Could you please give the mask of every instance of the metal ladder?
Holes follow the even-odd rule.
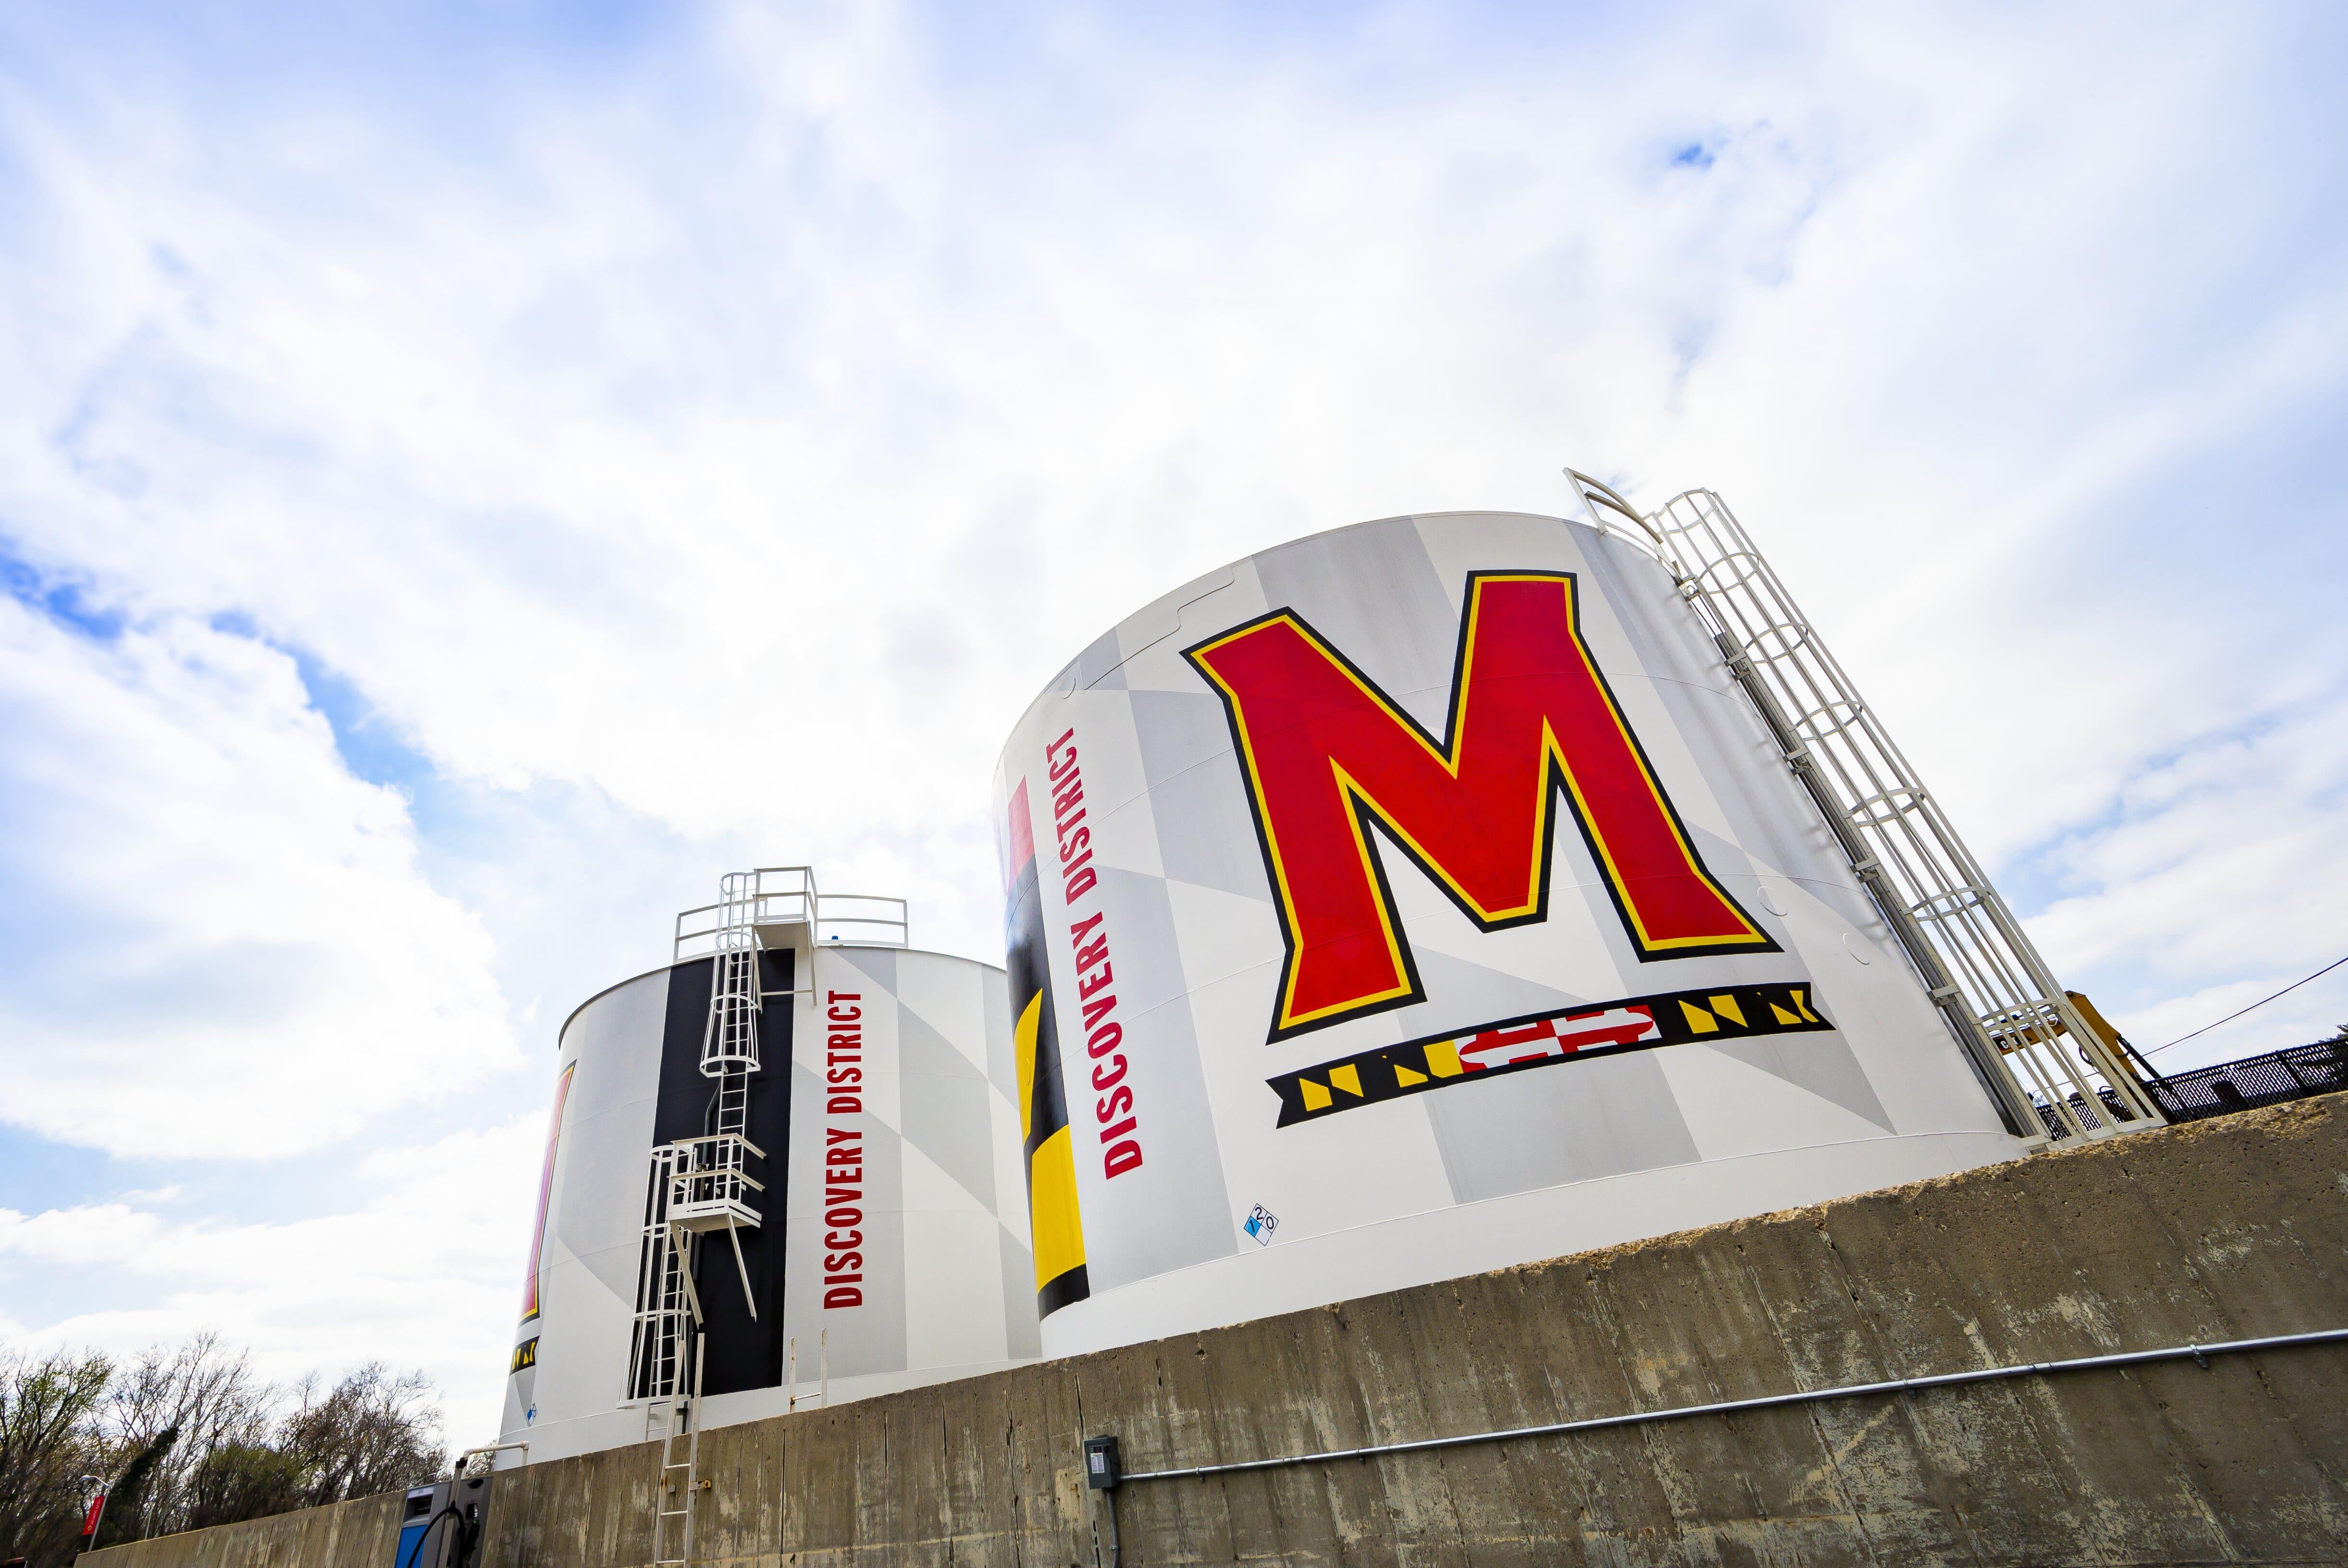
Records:
[[[1818,803],[1826,825],[1915,967],[1985,1088],[2024,1140],[2093,1139],[2163,1125],[2167,1118],[2116,1051],[2089,1026],[1957,832],[1720,496],[1707,490],[1687,490],[1646,515],[1600,480],[1566,469],[1598,531],[1643,549],[1661,561],[1718,646],[1731,676],[1750,697],[1796,778]],[[1608,511],[1640,531],[1628,534],[1607,517]]]
[[[693,1557],[695,1510],[698,1489],[697,1460],[700,1426],[698,1412],[702,1385],[702,1335],[696,1331],[692,1339],[693,1392],[689,1399],[675,1395],[654,1402],[647,1418],[661,1420],[661,1461],[654,1500],[655,1512],[651,1563],[654,1568],[682,1568]],[[676,1506],[670,1506],[671,1494],[682,1476],[682,1491]],[[673,1556],[669,1551],[672,1529],[675,1533],[676,1551]],[[680,1462],[675,1457],[681,1434],[685,1457]]]
[[[722,877],[717,927],[710,934],[715,962],[711,1003],[705,1031],[700,1069],[705,1077],[717,1078],[733,1071],[756,1071],[760,1067],[757,1027],[762,997],[757,965],[761,945],[757,927],[760,902],[758,872],[728,872]]]
[[[757,1202],[764,1185],[747,1174],[747,1160],[764,1153],[747,1138],[750,1078],[761,1070],[758,1023],[763,1003],[757,920],[761,905],[759,872],[726,874],[712,941],[712,992],[699,1061],[700,1074],[716,1084],[714,1126],[707,1134],[658,1145],[651,1152],[627,1398],[647,1399],[647,1441],[658,1429],[662,1460],[654,1499],[653,1559],[655,1565],[682,1565],[692,1555],[704,1355],[703,1313],[694,1279],[701,1234],[722,1226],[732,1243],[747,1297],[751,1295],[738,1230],[758,1226]],[[691,1393],[684,1391],[689,1366]]]
[[[712,1131],[722,1139],[740,1139],[749,1133],[749,1077],[758,1069],[758,1014],[767,1003],[758,980],[758,931],[750,923],[751,909],[747,902],[738,907],[742,924],[718,932],[716,971],[709,978],[709,1022],[702,1030],[702,1078],[715,1078],[718,1086],[718,1112]],[[733,890],[742,872],[726,877],[729,916],[735,913]]]
[[[716,1082],[712,1132],[699,1140],[675,1145],[675,1174],[700,1178],[679,1182],[671,1202],[672,1223],[698,1230],[714,1229],[713,1215],[722,1213],[754,1320],[757,1313],[741,1252],[739,1228],[760,1223],[752,1193],[764,1188],[747,1175],[747,1158],[764,1155],[747,1137],[749,1079],[761,1070],[759,1024],[764,998],[757,921],[762,902],[760,872],[729,872],[721,879],[720,923],[712,935],[714,953],[711,997],[699,1065],[701,1075]]]
[[[671,1144],[654,1149],[649,1174],[627,1398],[659,1399],[677,1398],[687,1351],[687,1325],[699,1319],[692,1276],[697,1259],[698,1234],[675,1225],[670,1216],[678,1150]]]

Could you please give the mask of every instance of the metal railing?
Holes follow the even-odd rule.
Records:
[[[763,1150],[739,1133],[722,1133],[657,1144],[652,1151],[626,1391],[622,1401],[673,1399],[684,1395],[692,1336],[704,1317],[695,1283],[701,1235],[722,1230],[727,1233],[754,1320],[757,1313],[739,1240],[740,1230],[759,1228],[760,1218],[753,1194],[764,1191],[764,1183],[747,1173],[748,1157],[764,1158]]]
[[[907,901],[885,896],[820,892],[811,867],[768,867],[726,876],[720,902],[680,912],[676,918],[673,944],[673,962],[710,956],[724,950],[731,931],[761,926],[808,925],[815,941],[903,947],[910,945]]]
[[[2166,1118],[2116,1052],[2085,1022],[1939,806],[1717,493],[1701,490],[1681,493],[1656,512],[1643,515],[1601,480],[1566,470],[1599,531],[1631,542],[1663,563],[1720,651],[1911,962],[1973,1068],[2017,1136],[2093,1137],[2161,1125]]]
[[[748,1174],[747,1161],[752,1156],[764,1160],[764,1151],[740,1133],[727,1132],[679,1140],[671,1145],[673,1153],[668,1171],[671,1188],[666,1217],[672,1225],[695,1231],[720,1229],[733,1223],[755,1229],[761,1221],[751,1194],[764,1191],[764,1183]]]
[[[2196,1120],[2348,1088],[2348,1037],[2328,1040],[2231,1061],[2164,1075],[2147,1087],[2170,1121]]]

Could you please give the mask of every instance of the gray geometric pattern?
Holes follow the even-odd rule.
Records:
[[[1653,1052],[1599,1058],[1561,1070],[1461,1085],[1426,1099],[1455,1202],[1468,1202],[1666,1165],[1692,1163],[1701,1157]]]
[[[987,1099],[993,1087],[966,1057],[915,1014],[899,1009],[900,1109],[903,1136],[988,1209],[996,1208],[994,1154]]]
[[[854,1128],[863,1147],[863,1306],[845,1311],[823,1308],[822,1226],[808,1222],[812,1205],[794,1191],[791,1204],[802,1228],[792,1237],[788,1314],[804,1358],[819,1333],[829,1329],[832,1372],[838,1377],[902,1372],[926,1365],[923,1335],[946,1317],[961,1319],[952,1342],[963,1343],[999,1310],[1003,1328],[981,1360],[994,1362],[1034,1354],[1037,1337],[1032,1254],[1025,1242],[1025,1194],[1018,1171],[1007,992],[1001,972],[963,960],[919,951],[826,944],[819,955],[821,991],[860,990],[866,1078],[862,1113],[834,1117],[825,1111],[827,1088],[813,1076],[826,1048],[820,1016],[797,1048],[794,1109],[794,1181],[808,1181],[812,1200],[828,1124]],[[937,1204],[933,1175],[918,1207],[924,1235],[944,1223],[967,1239],[983,1224],[983,1276],[942,1273],[969,1265],[915,1243],[908,1232],[908,1162],[933,1169],[963,1195],[972,1212]],[[941,1002],[927,1015],[904,998],[909,990]],[[983,1035],[959,1043],[941,1031],[949,1026]]]
[[[1239,1226],[1257,1202],[1281,1214],[1282,1241],[1645,1171],[1849,1143],[1859,1124],[1888,1135],[1993,1130],[1993,1117],[1911,975],[1895,961],[1857,965],[1849,943],[1881,952],[1889,935],[1665,572],[1629,546],[1578,525],[1514,513],[1391,518],[1281,545],[1170,593],[1091,645],[1022,722],[1004,753],[996,799],[1026,782],[1031,802],[1048,802],[1045,745],[1068,731],[1086,769],[1097,883],[1072,903],[1045,876],[1046,930],[1101,913],[1147,1163],[1110,1180],[1095,1159],[1076,1162],[1093,1295],[1255,1250]],[[1425,990],[1423,1001],[1266,1043],[1284,956],[1268,876],[1223,704],[1181,651],[1279,608],[1292,608],[1432,736],[1447,734],[1468,573],[1511,569],[1575,573],[1582,634],[1706,868],[1781,951],[1687,958],[1641,956],[1567,808],[1556,809],[1547,921],[1509,932],[1481,934],[1383,836],[1374,835]],[[1490,1081],[1465,1081],[1282,1130],[1265,1078],[1386,1044],[1629,996],[1760,982],[1804,984],[1826,1017],[1859,1019],[1859,1035],[1831,1031],[1598,1057]],[[1049,959],[1074,1122],[1086,1126],[1084,1010],[1070,953],[1055,947]],[[1753,1096],[1746,1071],[1767,1075],[1787,1092]]]

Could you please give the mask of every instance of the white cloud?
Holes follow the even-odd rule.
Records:
[[[2248,1006],[2348,953],[2348,920],[2336,889],[2348,868],[2348,694],[2336,689],[2320,699],[2263,715],[2231,733],[2207,736],[2145,767],[2121,789],[2110,816],[2065,839],[2048,855],[2076,892],[2050,906],[2035,923],[2051,957],[2066,974],[2109,972],[2119,987],[2115,1018],[2140,1048],[2151,1049]],[[2348,973],[2336,972],[2241,1020],[2182,1046],[2156,1064],[2171,1069],[2327,1037],[2348,1017]]]
[[[25,539],[129,603],[208,615],[228,607],[325,656],[440,767],[499,785],[564,780],[695,837],[732,830],[909,887],[954,946],[991,950],[981,786],[1006,722],[1059,661],[1171,580],[1292,532],[1418,506],[1560,503],[1558,459],[1725,485],[1889,684],[1991,709],[2017,666],[2060,662],[2094,712],[2140,716],[2142,681],[2100,682],[2092,632],[1953,597],[2030,572],[2046,531],[2211,419],[2209,374],[2250,348],[2162,332],[2287,235],[2299,188],[2233,176],[2288,126],[2240,116],[2287,42],[2216,17],[2116,30],[2119,16],[1794,19],[1771,29],[1664,15],[1627,37],[1593,20],[1500,46],[1476,27],[1396,7],[1302,42],[1129,36],[1071,15],[1031,21],[1000,78],[957,74],[937,16],[863,7],[817,16],[739,8],[592,93],[533,76],[448,105],[465,137],[403,138],[330,98],[267,90],[235,112],[82,84],[98,107],[72,139],[18,111],[45,223],[19,291],[58,301],[15,397],[15,507]],[[2096,803],[2159,736],[2093,734],[2093,765],[2028,781],[1935,741],[1950,717],[1919,711],[1933,776],[1983,800],[1982,837],[2013,845]],[[1993,649],[1896,643],[1877,618],[1966,617]],[[2275,287],[2274,317],[2337,286],[2312,268]],[[1614,52],[1602,67],[1557,72],[1588,33]],[[2215,201],[2226,222],[2173,222]]]
[[[262,1376],[285,1383],[314,1370],[333,1377],[365,1360],[380,1359],[398,1371],[419,1367],[435,1378],[448,1404],[448,1437],[460,1447],[496,1439],[502,1365],[520,1304],[521,1260],[545,1130],[526,1117],[504,1127],[374,1153],[359,1172],[376,1194],[356,1212],[281,1222],[167,1218],[129,1200],[25,1213],[0,1207],[0,1264],[75,1272],[93,1295],[127,1304],[72,1313],[36,1326],[0,1320],[0,1342],[97,1348],[121,1355],[213,1327],[232,1344],[252,1344]]]
[[[493,782],[582,781],[692,834],[737,827],[804,844],[846,873],[904,877],[957,945],[992,949],[983,784],[1007,723],[1061,660],[1169,581],[1289,533],[1413,505],[1558,500],[1556,431],[1668,380],[1676,335],[1756,247],[1780,253],[1819,192],[1821,155],[1795,131],[1755,129],[1725,143],[1716,181],[1670,177],[1662,152],[1714,119],[1597,77],[1568,100],[1427,94],[1366,113],[1346,77],[1386,69],[1416,29],[1404,18],[1348,41],[1334,67],[1275,54],[1251,73],[1207,58],[1157,59],[1071,25],[1031,67],[1045,82],[1092,83],[1066,117],[1036,117],[1018,84],[949,80],[927,39],[868,10],[832,28],[737,11],[672,78],[586,99],[526,89],[484,129],[501,160],[440,155],[358,133],[304,98],[262,134],[126,111],[37,160],[64,254],[42,281],[67,286],[88,330],[44,363],[78,413],[24,419],[19,511],[26,539],[93,571],[106,593],[205,615],[230,605],[329,659],[441,766]],[[250,180],[302,192],[302,216],[252,201]]]
[[[911,894],[917,941],[1000,954],[985,784],[1001,736],[1051,672],[1122,615],[1191,573],[1296,533],[1417,509],[1562,506],[1561,461],[1599,468],[1650,503],[1690,482],[1724,489],[2071,977],[2143,1039],[2181,1033],[2327,959],[2321,889],[2342,880],[2336,583],[2348,567],[2334,432],[2348,406],[2348,168],[2326,10],[1672,10],[1509,14],[1395,5],[1335,16],[1013,11],[977,31],[953,11],[736,7],[661,16],[623,41],[447,39],[448,17],[353,37],[218,16],[201,37],[157,20],[134,45],[29,14],[1,39],[0,532],[36,574],[129,628],[96,640],[12,606],[0,622],[0,696],[10,718],[0,903],[35,937],[0,1004],[10,1119],[120,1151],[326,1147],[417,1089],[509,1064],[500,985],[531,1048],[474,1107],[410,1104],[419,1130],[544,1114],[543,1047],[587,992],[658,959],[665,920],[730,864],[812,858],[830,885]],[[302,648],[351,687],[417,799],[352,779],[279,647]],[[170,1253],[207,1223],[129,1199],[91,1219]]]
[[[417,871],[414,830],[399,794],[351,778],[288,656],[248,638],[172,619],[98,640],[0,598],[0,853],[14,915],[0,998],[0,1071],[10,1086],[0,1116],[45,1136],[130,1156],[258,1157],[320,1148],[344,1140],[366,1118],[412,1106],[514,1059],[480,923],[427,885]]]

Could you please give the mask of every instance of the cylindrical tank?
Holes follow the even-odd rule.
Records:
[[[757,1155],[745,1203],[759,1222],[701,1233],[693,1284],[704,1315],[703,1426],[757,1418],[826,1397],[835,1402],[996,1368],[1037,1356],[1038,1330],[1014,1099],[1015,1077],[1002,971],[963,958],[889,945],[812,939],[815,926],[761,927],[770,939],[759,955],[763,1061],[736,1117]],[[701,1070],[716,960],[701,956],[629,979],[583,1003],[561,1031],[553,1113],[503,1422],[505,1440],[527,1440],[530,1462],[644,1439],[660,1420],[634,1354],[646,1301],[653,1150],[707,1131],[718,1086]]]
[[[1009,893],[1008,965],[1044,1352],[1067,1355],[1595,1247],[1963,1169],[2022,1153],[1816,812],[1666,571],[1624,542],[1562,519],[1451,512],[1363,523],[1269,550],[1190,583],[1120,623],[1071,664],[1022,717],[1002,757],[995,798]]]

